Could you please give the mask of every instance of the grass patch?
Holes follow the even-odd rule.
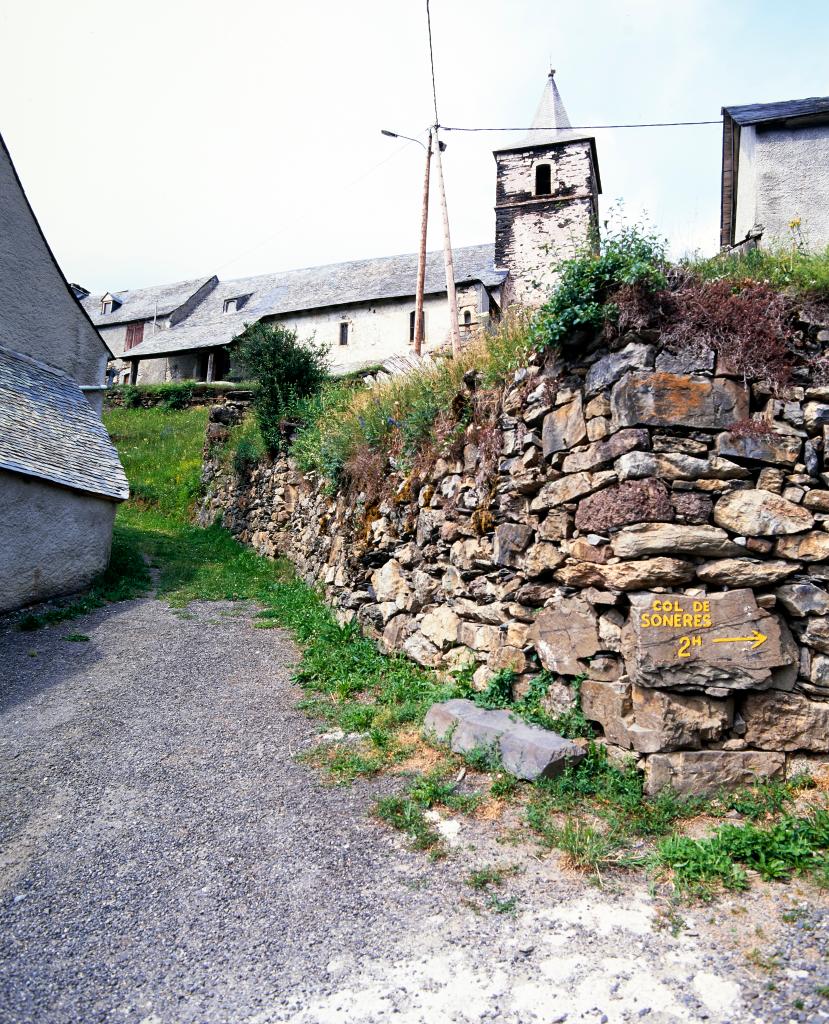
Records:
[[[423,367],[367,388],[354,386],[353,382],[332,381],[321,392],[296,409],[297,417],[307,423],[292,443],[291,453],[302,470],[320,472],[335,488],[342,483],[349,463],[365,451],[386,456],[392,453],[398,467],[411,466],[418,452],[436,438],[436,426],[452,407],[458,393],[462,390],[464,374],[471,369],[477,371],[484,386],[493,387],[505,381],[514,370],[523,365],[531,351],[527,320],[513,318],[502,323],[493,335],[482,335],[470,343],[459,356],[441,358],[436,365]],[[455,409],[454,421],[466,425],[464,410]]]
[[[81,643],[90,641],[90,637],[87,635],[79,633],[71,633],[61,638],[65,641],[70,642]]]
[[[402,796],[389,796],[377,800],[375,807],[375,814],[380,820],[405,833],[410,839],[414,850],[429,850],[436,855],[441,855],[445,852],[440,834],[427,820],[422,807],[408,797]]]
[[[415,776],[403,794],[378,798],[375,802],[375,816],[410,836],[414,849],[430,849],[434,855],[444,855],[446,851],[441,836],[426,819],[424,812],[438,806],[461,812],[469,812],[477,807],[481,799],[481,793],[461,794],[456,792],[456,784],[447,779],[447,766],[438,766],[430,772]]]
[[[648,798],[643,791],[643,778],[632,762],[624,766],[611,763],[603,747],[591,743],[582,762],[568,766],[558,778],[535,782],[527,809],[527,822],[546,845],[562,850],[572,868],[599,872],[603,863],[630,867],[647,866],[659,876],[671,880],[678,891],[691,896],[708,896],[717,886],[740,891],[748,886],[747,868],[756,871],[765,880],[787,880],[793,873],[810,874],[819,885],[829,873],[829,811],[819,808],[806,817],[796,816],[792,807],[796,794],[813,783],[806,777],[783,782],[766,780],[749,788],[708,798],[682,797],[668,789]],[[682,821],[701,815],[720,817],[735,809],[748,818],[747,824],[723,823],[710,838],[695,839],[678,833]],[[624,853],[633,840],[650,845],[651,852],[632,856]]]
[[[820,252],[809,252],[803,246],[794,244],[753,249],[741,255],[722,254],[709,259],[690,260],[685,264],[696,276],[705,281],[725,280],[736,283],[752,280],[768,284],[780,290],[790,290],[801,295],[819,298],[829,298],[829,247]]]
[[[199,493],[202,454],[208,411],[205,407],[176,411],[155,408],[138,410],[114,408],[104,412],[104,422],[118,448],[130,484],[131,500],[119,507],[119,514],[147,507],[166,516],[186,523],[191,506]]]

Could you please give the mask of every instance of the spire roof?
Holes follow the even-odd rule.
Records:
[[[529,130],[515,140],[498,147],[498,149],[515,149],[533,146],[542,146],[586,137],[583,133],[572,130],[571,122],[555,81],[555,70],[551,69],[549,73]]]

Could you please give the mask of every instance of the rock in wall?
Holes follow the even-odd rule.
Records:
[[[369,510],[351,497],[329,495],[321,479],[302,475],[288,458],[259,464],[242,481],[226,468],[220,452],[232,416],[223,405],[213,409],[205,452],[202,524],[220,518],[233,533],[265,555],[290,557],[305,580],[321,585],[343,621],[353,619],[387,651],[401,651],[424,666],[452,669],[473,662],[478,686],[499,670],[512,670],[518,693],[542,667],[566,683],[582,676],[582,707],[610,743],[641,758],[651,792],[667,785],[688,793],[782,775],[829,754],[829,465],[823,466],[829,420],[829,388],[797,383],[779,391],[737,378],[702,346],[684,356],[668,349],[653,331],[627,335],[611,350],[594,344],[588,354],[551,356],[519,371],[497,397],[497,429],[487,441],[473,423],[461,451],[439,457],[426,475],[393,477],[387,498]],[[571,688],[554,684],[550,700],[567,703]],[[484,456],[495,439],[496,459]]]

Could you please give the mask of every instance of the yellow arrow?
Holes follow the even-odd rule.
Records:
[[[731,638],[719,638],[713,639],[713,643],[740,642],[751,642],[751,650],[755,649],[765,643],[768,637],[755,629],[752,635],[748,636]]]

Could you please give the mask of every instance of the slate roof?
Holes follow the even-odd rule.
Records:
[[[739,125],[769,125],[790,120],[819,115],[829,115],[829,97],[812,97],[803,99],[770,103],[723,107],[722,112],[729,115]]]
[[[245,324],[264,318],[328,307],[415,296],[418,255],[406,254],[301,269],[220,282],[185,319],[175,326],[157,332],[129,351],[128,358],[144,358],[227,344],[243,330]],[[494,269],[494,244],[455,248],[453,255],[456,284],[479,281],[488,287],[497,287],[506,278],[506,272]],[[427,254],[425,294],[441,293],[446,290],[443,254],[439,251]],[[238,313],[223,313],[225,299],[245,295],[251,296]]]
[[[213,274],[206,277],[146,288],[90,294],[81,300],[81,304],[97,327],[143,319],[151,319],[156,315],[165,317],[181,306],[202,287],[211,280]],[[101,303],[105,295],[111,295],[121,303],[111,314],[101,314]]]
[[[119,501],[129,497],[128,483],[117,452],[100,419],[74,381],[61,371],[7,348],[0,347],[0,469],[48,481],[75,490]]]
[[[495,147],[495,152],[549,145],[576,140],[590,138],[584,132],[573,130],[572,125],[555,81],[555,71],[550,71],[529,130],[517,138],[513,133],[506,133]]]

